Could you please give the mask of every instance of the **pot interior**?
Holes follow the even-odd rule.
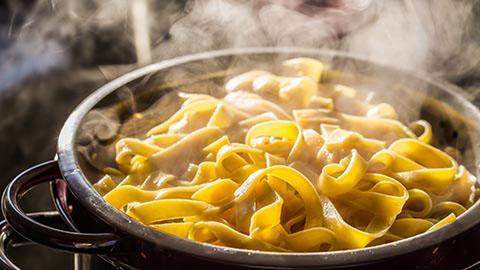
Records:
[[[307,53],[281,53],[251,54],[216,57],[184,63],[167,69],[150,72],[119,87],[100,100],[82,120],[75,137],[76,154],[82,170],[92,184],[103,176],[102,168],[114,164],[114,142],[117,138],[128,137],[142,137],[149,129],[168,118],[180,107],[180,100],[175,96],[178,92],[201,93],[217,95],[230,76],[254,69],[261,69],[279,73],[282,60],[302,56],[315,57],[328,65],[329,69],[324,75],[322,82],[347,85],[356,89],[374,104],[384,102],[388,103],[396,109],[402,122],[407,123],[419,119],[424,119],[432,125],[434,136],[434,145],[442,149],[448,146],[458,149],[461,156],[461,161],[470,171],[476,174],[478,166],[478,140],[480,133],[477,127],[480,123],[470,117],[474,112],[470,103],[458,98],[462,93],[448,84],[434,82],[429,78],[401,71],[355,58],[329,52],[313,55]],[[141,119],[138,113],[143,113]],[[374,94],[367,97],[368,93]]]
[[[281,61],[295,57],[310,57],[318,59],[330,67],[321,81],[330,83],[341,84],[353,87],[374,103],[386,102],[392,105],[397,111],[403,124],[422,118],[432,124],[434,135],[434,145],[442,149],[448,146],[458,149],[461,156],[461,162],[471,172],[477,175],[479,159],[480,117],[476,108],[462,97],[461,92],[452,85],[436,81],[425,75],[415,74],[336,52],[292,49],[266,51],[248,51],[232,54],[205,54],[192,60],[181,61],[172,65],[152,65],[124,76],[99,90],[102,94],[97,96],[96,104],[82,117],[73,137],[73,156],[88,181],[93,184],[103,176],[102,168],[114,165],[114,141],[122,137],[141,137],[151,128],[166,119],[178,109],[180,104],[176,95],[177,91],[217,95],[230,76],[254,69],[261,69],[278,73]],[[462,226],[449,233],[458,235],[466,226]],[[470,210],[460,216],[459,221],[473,209],[479,207],[477,202]],[[438,235],[443,238],[452,235]],[[378,250],[383,245],[372,248]],[[467,223],[475,222],[471,218]]]

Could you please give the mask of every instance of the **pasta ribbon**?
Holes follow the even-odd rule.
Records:
[[[467,210],[464,207],[458,203],[446,201],[438,204],[433,207],[431,211],[430,216],[431,217],[438,220],[442,219],[447,216],[451,214],[455,214],[453,215],[458,216]]]
[[[401,239],[410,237],[425,232],[430,229],[433,225],[433,223],[425,219],[417,218],[403,218],[395,221],[391,227],[390,230],[391,233],[397,236]]]
[[[288,163],[301,158],[305,153],[305,142],[303,138],[301,129],[295,122],[277,120],[275,121],[271,121],[260,123],[252,127],[247,134],[245,140],[246,144],[256,148],[258,148],[275,155],[279,155],[285,158]]]
[[[323,212],[328,211],[329,215],[326,217],[327,227],[331,228],[336,234],[338,241],[347,248],[359,248],[368,245],[371,241],[384,235],[402,209],[408,198],[408,192],[399,182],[387,176],[379,174],[365,174],[366,168],[366,163],[353,149],[351,157],[345,159],[339,164],[330,164],[324,167],[320,179],[319,189],[325,194],[335,201],[335,204],[325,198],[323,202]],[[352,224],[348,223],[345,218],[350,219]],[[349,208],[348,210],[338,211],[343,209]],[[336,178],[331,175],[339,175]],[[342,207],[338,208],[339,202]]]
[[[288,250],[269,244],[269,243],[253,239],[249,236],[240,233],[227,225],[217,222],[196,222],[193,226],[189,233],[188,238],[195,241],[204,241],[204,239],[208,239],[211,241],[212,238],[216,238],[221,243],[228,246],[240,248],[247,248],[256,250],[275,251],[288,251]]]
[[[325,67],[323,63],[315,59],[303,57],[295,58],[283,62],[282,65],[287,68],[294,72],[298,76],[307,76],[317,82],[321,81],[322,74],[324,71]]]
[[[265,160],[263,151],[245,145],[235,144],[223,146],[218,152],[216,159],[216,167],[217,175],[224,177],[228,177],[241,184],[250,175],[258,169],[265,167]]]
[[[408,188],[417,188],[429,191],[435,193],[440,193],[446,190],[454,181],[458,166],[455,160],[443,152],[427,144],[415,139],[401,139],[390,145],[387,152],[379,152],[369,161],[373,168],[379,164],[383,172],[391,175],[400,181]]]
[[[168,130],[176,123],[180,122],[184,117],[188,118],[202,113],[206,113],[211,114],[215,109],[218,103],[216,100],[212,100],[208,99],[186,104],[186,105],[181,107],[183,108],[173,115],[167,120],[161,124],[151,129],[147,134],[148,136],[152,135],[159,134]],[[185,118],[185,122],[193,122],[186,119]]]
[[[162,149],[154,145],[149,144],[138,139],[125,138],[120,140],[116,144],[116,162],[124,172],[131,172],[132,170],[141,171],[142,167],[146,166],[145,164],[146,159]]]
[[[343,194],[351,190],[361,179],[363,177],[366,170],[366,163],[358,153],[356,150],[352,150],[351,157],[344,159],[338,164],[330,164],[324,167],[320,176],[319,187],[320,191],[323,193],[333,197]]]
[[[191,133],[180,140],[176,143],[160,151],[149,157],[149,162],[155,169],[175,174],[179,174],[187,168],[188,164],[200,160],[201,156],[199,155],[206,146],[223,135],[223,132],[219,129],[215,127],[205,127]]]
[[[432,200],[429,195],[425,191],[418,189],[412,189],[408,191],[409,197],[405,205],[404,209],[402,213],[412,217],[421,218],[425,218],[429,214],[432,209]]]
[[[177,236],[183,238],[188,238],[188,235],[194,223],[195,222],[181,222],[177,223],[152,224],[151,227],[161,232]]]
[[[299,252],[325,251],[329,251],[335,248],[336,243],[335,234],[331,230],[324,228],[320,227],[317,227],[304,230],[288,235],[286,240],[288,249]]]
[[[367,111],[366,116],[372,118],[384,118],[389,119],[398,120],[398,116],[396,111],[395,110],[391,105],[384,103],[377,104],[379,105],[374,106]]]
[[[254,173],[235,191],[236,201],[239,202],[244,200],[251,195],[257,183],[262,180],[266,176],[273,176],[290,185],[293,189],[297,191],[299,195],[302,199],[304,204],[306,217],[305,227],[308,228],[316,227],[321,225],[323,219],[321,211],[320,212],[321,206],[320,198],[314,187],[309,180],[297,171],[289,167],[280,165],[270,167],[260,170]]]
[[[156,196],[156,192],[149,191],[145,191],[133,186],[125,185],[126,186],[121,186],[114,189],[105,195],[104,199],[115,208],[119,209],[123,207],[127,204],[133,202],[145,202],[153,200]]]
[[[325,142],[316,155],[316,160],[317,164],[326,165],[324,164],[335,163],[346,157],[354,150],[364,159],[368,159],[379,151],[385,148],[385,142],[373,139],[368,139],[357,133],[341,129],[337,127],[332,127],[327,130],[325,125],[323,125],[324,130],[322,130],[322,134],[325,139]]]
[[[234,77],[229,80],[225,86],[226,90],[231,92],[236,91],[248,91],[252,90],[252,85],[255,79],[260,76],[263,75],[270,75],[269,73],[264,71],[258,70],[254,70],[247,72]]]
[[[393,218],[397,216],[401,211],[410,194],[403,185],[394,179],[382,174],[365,174],[355,188],[335,199],[348,205],[352,208],[355,208],[370,212],[375,215]]]
[[[249,130],[245,139],[246,144],[259,148],[267,152],[275,155],[279,155],[285,158],[288,164],[294,160],[302,159],[308,159],[308,155],[305,148],[306,146],[302,134],[302,129],[293,122],[277,120],[278,121],[270,121],[261,123],[254,126]]]
[[[309,77],[297,77],[299,78],[284,79],[285,82],[280,87],[278,96],[281,102],[289,104],[293,107],[297,108],[308,107],[310,104],[311,98],[315,96],[317,92],[317,85],[315,81]]]
[[[261,96],[251,93],[245,92],[239,91],[241,92],[233,92],[225,96],[224,100],[241,111],[255,115],[258,115],[271,112],[281,119],[288,120],[292,119],[289,113],[288,113],[280,106],[275,103],[262,98]]]
[[[133,205],[126,211],[126,214],[140,221],[145,224],[149,224],[169,220],[174,220],[186,217],[199,215],[202,214],[209,209],[213,209],[214,207],[207,203],[199,201],[182,199],[164,199],[162,200],[155,200]],[[158,211],[158,209],[162,209],[162,211]]]
[[[422,120],[418,120],[418,121],[413,122],[410,126],[412,130],[415,134],[419,134],[417,136],[419,140],[427,144],[430,144],[433,136],[431,124],[426,121]]]
[[[396,218],[387,218],[378,216],[366,215],[364,212],[362,218],[366,218],[366,224],[360,224],[359,229],[346,222],[337,208],[330,200],[324,197],[322,200],[322,205],[324,216],[325,225],[334,232],[340,247],[353,249],[365,247],[368,244],[375,239],[383,236],[388,230]],[[359,215],[362,215],[361,211]]]
[[[214,181],[203,186],[192,194],[191,198],[195,200],[203,201],[209,203],[213,205],[218,205],[226,201],[231,201],[233,198],[233,192],[238,188],[238,184],[229,179],[220,179],[215,181]]]
[[[342,128],[360,133],[361,134],[366,137],[384,141],[388,143],[388,144],[400,138],[412,138],[416,137],[414,133],[407,127],[397,120],[381,118],[372,118],[360,116],[344,114],[339,115]]]

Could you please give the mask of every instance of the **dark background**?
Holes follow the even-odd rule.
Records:
[[[58,6],[54,8],[49,1],[20,0],[8,1],[0,1],[0,191],[18,174],[33,165],[54,158],[58,133],[69,114],[87,95],[111,79],[138,66],[133,43],[131,39],[132,32],[128,12],[116,16],[114,23],[100,24],[96,21],[88,22],[87,18],[101,8],[99,1],[83,1],[76,11],[82,18],[68,17],[63,11],[65,1],[56,1]],[[36,246],[26,246],[11,249],[10,253],[14,262],[24,269],[73,269],[73,255],[47,248]],[[169,24],[168,20],[183,13],[184,1],[156,1],[156,15],[163,17],[157,20],[165,27],[154,32],[155,36],[168,34]],[[53,210],[49,193],[49,189],[47,185],[37,188],[23,199],[23,203],[25,211],[36,211]],[[58,51],[47,47],[52,40],[61,47]],[[68,59],[56,62],[52,58]]]

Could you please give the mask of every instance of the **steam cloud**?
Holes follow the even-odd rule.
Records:
[[[155,57],[160,58],[214,49],[234,47],[271,46],[290,46],[337,49],[347,51],[374,60],[399,66],[406,69],[423,71],[453,80],[480,71],[480,59],[479,30],[475,26],[474,10],[478,9],[478,1],[426,0],[428,1],[396,0],[378,1],[360,0],[342,1],[338,4],[327,3],[332,1],[255,1],[212,1],[191,1],[189,14],[176,22],[170,29],[171,38],[153,49]]]
[[[480,16],[478,1],[427,0],[423,1],[403,0],[374,1],[370,0],[309,1],[301,0],[258,0],[254,1],[212,0],[187,1],[184,5],[174,1],[164,1],[160,4],[154,0],[82,1],[45,1],[39,0],[32,9],[9,1],[12,15],[1,35],[12,44],[0,52],[0,89],[8,87],[33,74],[53,68],[67,68],[76,63],[95,63],[95,58],[105,58],[104,54],[111,54],[104,63],[124,63],[135,62],[143,64],[185,54],[232,47],[287,46],[339,49],[361,55],[374,60],[399,66],[403,68],[428,72],[454,80],[460,80],[480,71],[480,27],[475,27],[475,12]],[[112,41],[99,48],[94,45],[105,38]],[[102,35],[111,31],[111,36],[92,38],[97,30]],[[101,29],[114,30],[100,32]]]
[[[0,91],[16,85],[33,75],[47,72],[52,69],[65,69],[101,65],[129,64],[142,65],[176,56],[212,50],[236,47],[253,47],[270,46],[324,48],[346,51],[373,60],[411,70],[428,73],[457,82],[480,76],[480,1],[456,0],[386,0],[382,1],[364,0],[333,0],[317,1],[295,0],[200,0],[183,2],[176,1],[134,0],[87,1],[65,0],[40,0],[28,8],[22,2],[13,1],[9,2],[10,18],[3,18],[7,27],[0,30],[0,75]],[[125,70],[119,68],[112,78]]]
[[[127,22],[127,1],[78,1],[68,0],[62,1],[56,0],[20,1],[10,0],[4,7],[0,2],[0,10],[6,14],[0,14],[0,90],[6,89],[20,83],[33,75],[43,74],[53,69],[62,69],[67,70],[84,63],[91,62],[94,56],[95,44],[101,42],[96,33],[96,29],[106,29],[115,27],[116,40],[120,41],[126,39],[122,32],[122,24]],[[109,53],[116,57],[116,49],[112,48]]]

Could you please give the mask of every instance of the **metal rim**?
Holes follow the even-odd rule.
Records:
[[[155,231],[117,210],[106,203],[87,180],[80,168],[75,156],[74,143],[76,130],[84,116],[104,97],[129,82],[151,73],[189,62],[225,56],[241,55],[294,53],[315,56],[330,56],[341,57],[368,62],[375,65],[398,70],[399,68],[373,62],[359,56],[337,51],[287,47],[277,48],[261,47],[263,48],[242,48],[208,52],[185,56],[149,65],[130,72],[106,84],[87,97],[73,112],[67,120],[61,131],[58,142],[58,158],[61,171],[68,183],[69,188],[83,206],[114,228],[167,249],[184,252],[213,261],[221,261],[235,264],[246,265],[292,267],[299,266],[335,266],[361,264],[384,259],[420,250],[440,243],[472,228],[480,222],[477,218],[480,214],[480,202],[478,201],[461,216],[457,220],[454,224],[445,226],[435,231],[418,235],[396,242],[360,249],[329,252],[285,253],[258,251],[222,247],[190,241]],[[399,70],[407,75],[420,79],[444,91],[455,99],[465,107],[468,116],[472,118],[476,123],[480,123],[480,111],[472,104],[464,98],[460,90],[451,84],[434,79],[424,74],[419,75],[403,70]]]

